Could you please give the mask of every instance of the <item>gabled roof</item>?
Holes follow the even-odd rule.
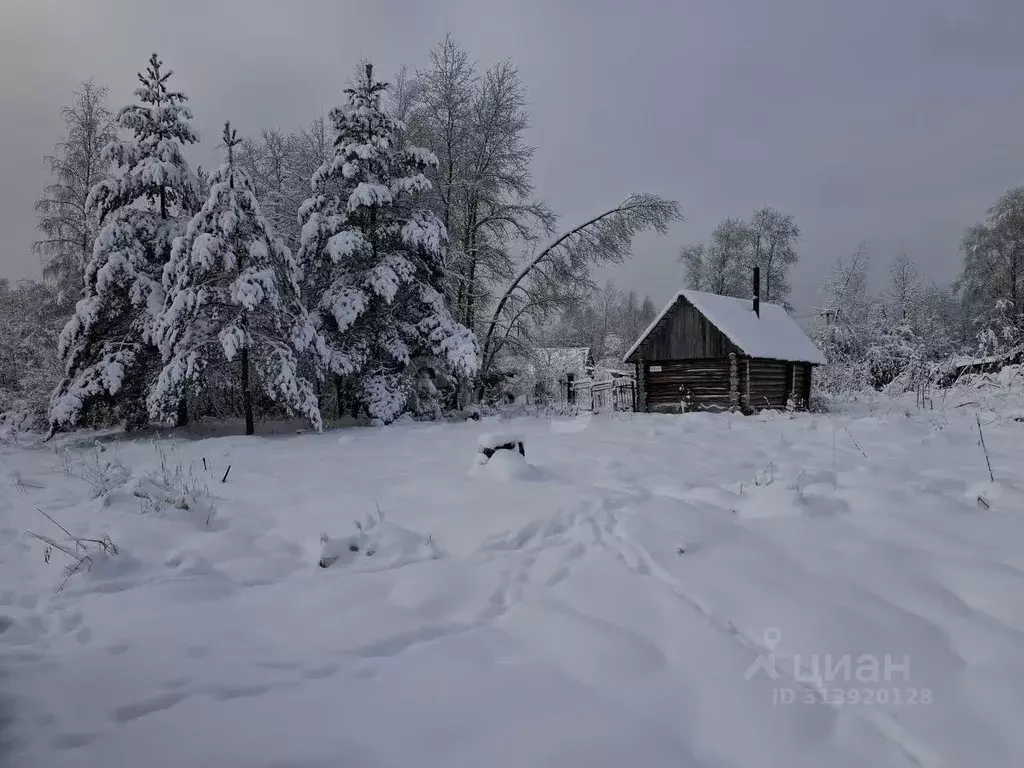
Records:
[[[686,300],[737,347],[745,354],[751,357],[820,364],[825,362],[823,355],[782,306],[764,302],[760,303],[760,317],[754,313],[751,300],[689,290],[682,290],[677,293],[624,355],[624,362],[630,358],[681,298]]]

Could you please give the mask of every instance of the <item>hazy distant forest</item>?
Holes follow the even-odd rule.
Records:
[[[383,78],[367,61],[354,73],[339,73],[337,107],[322,117],[294,115],[294,128],[241,136],[228,124],[214,140],[224,155],[218,169],[190,168],[182,149],[198,141],[185,95],[176,90],[173,72],[155,55],[141,66],[133,104],[110,105],[104,84],[83,82],[62,110],[66,133],[45,160],[53,177],[36,202],[42,281],[0,282],[0,421],[18,428],[59,429],[124,422],[129,428],[210,418],[245,418],[248,432],[259,419],[299,415],[319,430],[325,420],[347,415],[389,422],[408,412],[427,419],[484,400],[513,360],[537,346],[585,346],[611,367],[656,314],[651,299],[594,278],[596,268],[628,258],[636,234],[666,229],[683,215],[675,201],[644,193],[609,202],[584,222],[564,221],[534,192],[526,86],[511,60],[482,69],[463,46],[446,37],[417,65]],[[963,270],[952,286],[924,281],[911,255],[871,253],[866,245],[835,244],[838,257],[807,329],[827,356],[815,384],[825,394],[878,388],[903,392],[933,378],[955,356],[1013,355],[1024,342],[1024,193],[1024,188],[1007,191],[962,238]],[[721,222],[705,241],[680,247],[679,285],[716,293],[749,297],[751,267],[760,265],[764,300],[789,305],[789,276],[799,266],[800,228],[793,216],[768,205]],[[868,292],[869,262],[888,270],[887,286],[875,296]]]

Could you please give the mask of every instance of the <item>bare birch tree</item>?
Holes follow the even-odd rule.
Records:
[[[990,208],[985,222],[968,229],[961,244],[964,255],[964,270],[958,281],[958,286],[971,315],[976,318],[976,324],[990,336],[1002,337],[997,345],[992,338],[987,346],[994,348],[1019,344],[1024,337],[1024,187],[1008,191]]]
[[[544,203],[532,200],[533,182],[530,167],[534,150],[524,139],[529,122],[526,112],[526,91],[515,66],[510,61],[501,61],[480,74],[474,61],[449,35],[431,53],[431,66],[417,73],[417,84],[399,89],[398,102],[408,101],[415,94],[419,106],[406,106],[411,139],[432,148],[440,161],[434,175],[434,209],[448,229],[450,240],[448,263],[448,293],[459,322],[476,331],[498,285],[513,279],[516,247],[554,232],[555,216]]]
[[[43,259],[43,276],[57,288],[59,303],[73,305],[82,292],[84,265],[90,256],[99,226],[95,217],[87,210],[86,201],[92,186],[109,177],[109,165],[101,157],[102,150],[115,136],[113,116],[107,106],[107,88],[87,79],[74,93],[73,102],[62,110],[66,134],[46,160],[55,181],[46,187],[34,207],[39,217],[37,228],[41,236],[33,245],[33,250]]]
[[[800,230],[791,214],[787,214],[769,206],[754,211],[749,227],[749,236],[751,240],[750,266],[760,266],[762,278],[762,297],[765,301],[786,305],[790,289],[788,278],[789,269],[799,260],[794,246],[800,237]]]
[[[723,221],[713,230],[709,245],[700,243],[683,246],[678,257],[684,264],[690,289],[731,296],[749,296],[750,283],[747,277],[747,268],[750,263],[753,238],[751,227],[741,220],[729,218]]]

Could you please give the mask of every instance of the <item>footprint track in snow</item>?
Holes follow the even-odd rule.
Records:
[[[600,543],[599,527],[594,519],[581,512],[559,512],[549,519],[531,521],[517,532],[507,534],[484,545],[483,550],[488,559],[493,559],[496,554],[525,555],[504,573],[500,583],[489,599],[489,604],[478,614],[481,622],[494,621],[505,614],[522,599],[528,586],[553,588],[571,575],[573,565]],[[548,555],[554,555],[554,565]]]
[[[476,628],[479,624],[454,624],[427,626],[406,632],[399,633],[386,637],[349,651],[347,654],[365,658],[387,658],[395,656],[412,647],[448,636],[469,631]]]

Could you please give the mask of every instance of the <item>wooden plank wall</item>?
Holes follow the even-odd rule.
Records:
[[[645,382],[646,404],[650,410],[676,409],[689,394],[692,407],[720,407],[727,410],[730,406],[729,379],[729,358],[654,362],[645,365]],[[652,371],[651,367],[662,369]]]
[[[656,364],[658,360],[673,361],[691,359],[695,360],[727,357],[729,353],[738,350],[725,336],[688,302],[680,298],[634,355]]]

